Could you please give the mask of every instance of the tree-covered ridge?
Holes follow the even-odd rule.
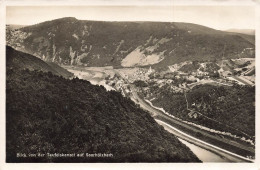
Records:
[[[189,102],[189,107],[190,107],[213,119],[221,122],[232,127],[240,130],[252,136],[255,136],[255,87],[246,86],[242,86],[236,85],[232,87],[218,86],[206,85],[198,86],[193,89],[187,94],[187,98]]]
[[[181,118],[188,118],[188,113],[186,105],[186,101],[183,93],[179,92],[173,92],[173,89],[172,91],[171,86],[166,84],[166,85],[163,86],[159,88],[159,87],[155,85],[150,87],[150,91],[147,93],[151,92],[152,93],[152,97],[155,99],[151,102],[156,106],[164,108],[168,113]]]
[[[186,102],[185,94],[179,92],[177,93],[172,91],[171,86],[167,85],[160,88],[156,86],[151,87],[150,91],[152,93],[150,98],[155,98],[152,102],[155,106],[162,107],[169,113],[184,120],[196,123],[213,129],[231,133],[240,136],[249,137],[244,135],[244,133],[248,134],[250,138],[254,140],[255,132],[255,87],[243,86],[235,85],[231,87],[227,86],[202,85],[196,86],[192,89],[186,93],[187,101]],[[190,115],[191,110],[201,112],[195,117]],[[188,100],[188,110],[187,107],[187,102]]]
[[[44,72],[51,72],[56,75],[62,76],[66,78],[70,78],[74,76],[74,75],[65,69],[56,64],[52,62],[45,63],[45,62],[38,58],[32,55],[15,50],[12,47],[6,46],[6,66],[10,69],[20,70],[20,69],[39,70],[43,71]]]
[[[193,153],[173,135],[167,132],[159,125],[155,121],[149,114],[138,107],[128,98],[123,97],[120,93],[113,91],[107,92],[104,87],[96,86],[92,85],[87,81],[76,79],[69,80],[56,76],[51,73],[47,73],[36,71],[23,70],[19,71],[7,68],[6,91],[6,120],[7,162],[195,162],[199,161]],[[38,158],[19,158],[15,156],[19,153],[112,153],[114,157],[104,158],[52,158],[48,157]]]
[[[75,18],[62,18],[22,28],[17,32],[7,31],[7,43],[11,45],[22,49],[47,61],[53,61],[61,64],[76,65],[99,66],[105,66],[109,65],[113,66],[122,67],[121,63],[130,53],[140,49],[145,56],[152,55],[161,55],[164,59],[157,63],[154,68],[161,69],[174,64],[186,61],[205,61],[226,58],[234,58],[255,57],[255,44],[253,42],[255,36],[238,34],[215,30],[210,28],[195,24],[171,22],[112,22],[94,21],[78,20]]]

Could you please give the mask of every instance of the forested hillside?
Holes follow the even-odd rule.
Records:
[[[165,85],[164,87],[159,88],[155,86],[150,89],[152,93],[152,97],[156,98],[151,102],[156,106],[164,108],[167,112],[179,118],[200,124],[210,128],[222,131],[226,131],[230,132],[239,136],[244,136],[244,134],[239,132],[243,132],[249,135],[251,139],[254,139],[255,133],[255,87],[243,86],[236,85],[232,87],[224,86],[202,85],[197,86],[193,88],[193,89],[186,93],[188,104],[189,109],[200,112],[203,116],[199,115],[195,118],[189,116],[189,110],[187,110],[187,104],[184,93],[177,93],[173,92],[170,86]],[[236,129],[240,130],[238,131],[234,129]]]
[[[21,71],[7,70],[7,99],[6,104],[7,150],[7,162],[68,162],[195,162],[199,161],[188,148],[160,126],[154,120],[149,114],[141,109],[129,99],[124,97],[119,93],[114,91],[108,92],[102,87],[92,85],[87,81],[77,79],[69,80],[56,76],[51,73],[47,73],[25,70]],[[114,157],[104,158],[50,158],[46,157],[40,158],[17,158],[16,153],[58,153],[112,153]]]
[[[231,87],[219,86],[204,85],[202,86],[198,86],[194,88],[191,92],[187,93],[187,98],[189,102],[189,107],[193,109],[197,110],[207,116],[221,122],[234,128],[236,128],[252,136],[255,136],[255,87],[245,86],[239,86],[239,85]]]
[[[222,59],[223,55],[226,59],[232,58],[255,57],[254,36],[241,34],[231,33],[216,30],[196,24],[168,22],[113,22],[93,21],[79,20],[70,17],[53,20],[15,30],[7,30],[7,44],[16,48],[37,56],[46,61],[50,61],[62,64],[73,65],[98,66],[105,66],[109,65],[119,67],[145,66],[150,65],[155,65],[155,68],[165,68],[166,66],[185,61],[204,61]]]
[[[129,99],[124,97],[118,92],[113,91],[107,92],[103,86],[96,86],[87,81],[76,78],[70,80],[53,74],[50,66],[34,56],[19,52],[7,47],[6,108],[6,143],[7,162],[196,162],[200,160],[183,144],[174,136],[166,131],[146,112]],[[95,154],[93,153],[110,154],[110,157],[51,157],[46,155],[48,153],[73,153],[77,154],[84,153]],[[31,157],[30,154],[39,154],[37,153],[46,154],[42,157]],[[17,153],[26,155],[28,157],[18,157]]]
[[[29,54],[14,50],[14,49],[8,46],[6,46],[6,53],[7,55],[6,60],[6,64],[8,69],[20,70],[24,69],[35,70],[40,70],[44,72],[51,72],[56,75],[62,76],[66,78],[70,78],[74,75],[56,64],[51,62],[47,63],[36,57]]]

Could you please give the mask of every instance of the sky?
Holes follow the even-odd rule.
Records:
[[[27,25],[31,25],[46,21],[64,17],[75,17],[81,20],[89,20],[112,21],[155,21],[178,22],[184,22],[193,23],[210,27],[218,30],[237,29],[255,29],[255,11],[254,6],[189,6],[180,6],[174,5],[176,6],[7,6],[6,11],[6,24]]]

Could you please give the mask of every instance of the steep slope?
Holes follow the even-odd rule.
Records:
[[[22,28],[17,31],[10,31],[7,35],[7,44],[19,49],[35,55],[46,61],[50,61],[70,65],[103,66],[110,65],[118,67],[125,67],[155,65],[160,68],[180,62],[190,60],[210,60],[221,59],[222,57],[229,58],[254,57],[255,54],[254,49],[255,49],[253,41],[245,39],[242,35],[225,32],[216,30],[195,24],[181,23],[153,22],[110,22],[77,20],[76,18],[64,18],[45,22],[39,24]]]
[[[54,63],[46,63],[40,59],[36,57],[29,54],[24,53],[19,51],[17,51],[12,48],[8,46],[6,46],[6,55],[7,53],[6,63],[8,68],[16,70],[19,69],[39,70],[45,72],[52,72],[53,74],[62,76],[66,78],[69,78],[73,76],[73,74],[62,68],[56,64]]]
[[[13,58],[14,53],[19,57],[24,57],[26,62],[33,65],[28,69],[19,69],[24,68],[25,64],[21,62],[13,64],[7,64],[6,92],[6,143],[7,162],[199,162],[198,158],[183,144],[174,136],[157,124],[150,114],[144,111],[128,98],[123,97],[120,93],[113,91],[107,92],[104,87],[95,86],[84,80],[74,79],[70,80],[62,77],[54,75],[50,72],[46,73],[36,69],[39,68],[44,71],[43,66],[38,67],[42,62],[37,63],[37,68],[35,62],[29,62],[31,55],[20,53],[9,48],[7,51],[7,59]],[[67,156],[57,156],[57,154],[71,154]],[[106,154],[103,158],[100,154]],[[83,156],[77,155],[83,153]],[[30,71],[31,67],[34,71]]]
[[[156,86],[150,87],[150,89],[145,88],[146,97],[148,93],[150,97],[155,99],[151,102],[158,107],[163,108],[169,113],[179,118],[217,130],[222,131],[229,132],[238,136],[243,137],[243,136],[254,141],[255,139],[255,87],[246,86],[242,86],[236,85],[231,87],[227,86],[219,86],[206,84],[196,86],[186,93],[187,94],[173,92],[170,85],[165,85],[161,87]],[[199,114],[195,117],[193,117],[189,114],[191,110],[196,111],[202,114]],[[187,110],[187,102],[188,106],[189,110]]]
[[[231,87],[219,86],[204,85],[198,86],[193,88],[187,95],[187,99],[189,102],[189,107],[200,112],[204,115],[209,117],[222,123],[230,126],[246,133],[253,138],[255,137],[255,87],[239,86],[235,86]]]
[[[66,77],[70,78],[74,77],[74,74],[65,69],[61,67],[57,64],[52,62],[45,62],[50,66],[51,66],[54,71],[55,69],[55,72],[59,73],[54,75],[61,75],[66,78]]]

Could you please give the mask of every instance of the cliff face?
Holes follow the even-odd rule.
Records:
[[[19,50],[23,50],[40,58],[46,61],[56,62],[61,64],[93,66],[105,66],[110,65],[112,66],[125,67],[155,65],[157,67],[162,67],[189,60],[208,60],[221,59],[222,57],[229,58],[254,57],[254,36],[224,32],[194,24],[180,23],[148,22],[112,22],[88,21],[78,20],[74,18],[62,18],[14,30],[9,28],[7,31],[7,44]]]

